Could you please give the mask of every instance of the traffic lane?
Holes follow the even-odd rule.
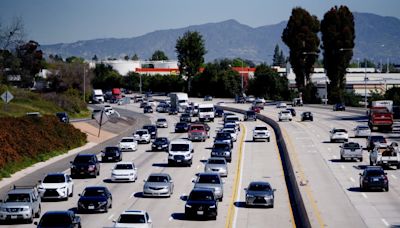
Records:
[[[242,176],[240,187],[238,190],[240,195],[239,200],[235,202],[237,210],[236,223],[236,227],[258,227],[262,226],[267,227],[293,227],[294,223],[288,194],[282,166],[278,149],[276,143],[276,138],[272,128],[261,121],[257,120],[256,122],[245,122],[247,130],[247,134],[244,146],[244,152]],[[255,207],[245,208],[245,189],[251,181],[266,181],[270,183],[272,188],[276,189],[274,196],[275,198],[274,208],[265,208]],[[260,141],[252,142],[252,130],[256,126],[267,126],[271,133],[271,141],[269,142]]]

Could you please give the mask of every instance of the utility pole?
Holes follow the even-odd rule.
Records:
[[[83,101],[85,102],[86,85],[86,74],[85,63],[83,66]]]

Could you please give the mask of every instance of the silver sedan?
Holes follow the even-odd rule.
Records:
[[[228,167],[225,158],[219,157],[212,157],[214,158],[209,158],[205,164],[204,171],[205,172],[215,172],[219,173],[221,177],[227,177],[228,175]]]
[[[248,187],[244,189],[246,192],[246,206],[266,206],[272,208],[274,207],[274,195],[275,189],[272,189],[270,184],[268,182],[254,181],[256,182],[251,182]]]
[[[163,196],[170,197],[173,193],[174,185],[172,179],[169,174],[163,173],[153,173],[152,175],[151,173],[147,180],[144,180],[145,183],[143,189],[143,195],[146,196]]]

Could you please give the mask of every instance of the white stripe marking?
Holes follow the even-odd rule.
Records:
[[[343,165],[340,166],[342,167],[340,168],[345,169],[345,166]]]
[[[112,219],[114,215],[115,214],[111,214],[108,218],[108,220]]]
[[[389,223],[383,218],[380,220],[388,227],[389,227]]]
[[[333,155],[333,158],[336,159],[337,159],[337,156]],[[328,149],[329,149],[329,148],[328,147]]]
[[[395,179],[397,179],[397,177],[395,175],[391,174],[391,177]]]
[[[362,193],[362,196],[367,199],[368,198],[366,194],[364,193]]]
[[[352,182],[356,182],[355,181],[351,176],[350,179]]]

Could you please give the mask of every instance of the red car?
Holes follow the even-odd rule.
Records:
[[[259,107],[253,106],[252,105],[251,110],[257,113],[261,113],[260,112],[261,109]]]

